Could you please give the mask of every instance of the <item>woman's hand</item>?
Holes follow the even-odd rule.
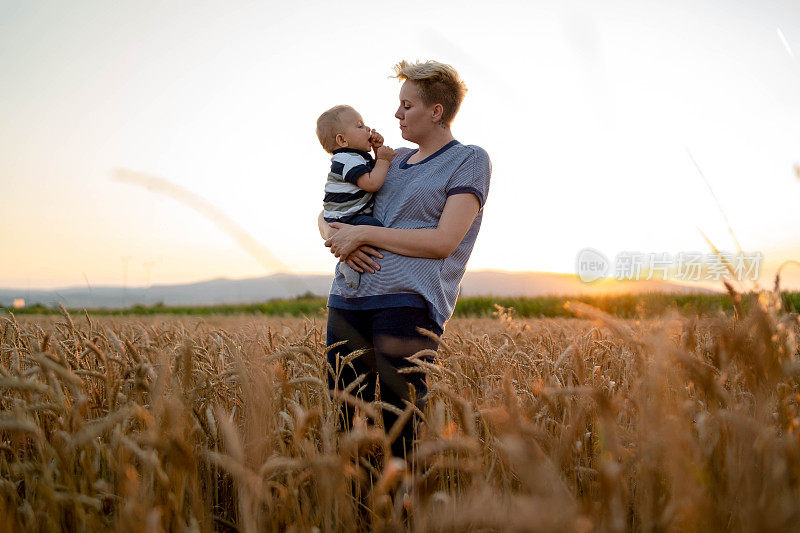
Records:
[[[325,242],[326,246],[331,248],[331,252],[342,261],[346,262],[352,268],[358,272],[362,273],[366,271],[373,273],[381,268],[372,257],[383,258],[382,254],[370,246],[366,246],[361,238],[361,226],[354,226],[337,222],[330,223],[331,233]]]
[[[360,273],[367,272],[373,273],[377,270],[380,270],[380,266],[373,258],[383,259],[383,255],[371,246],[361,245],[347,257],[339,260],[346,262],[352,268]],[[342,226],[352,227],[352,226],[336,223],[329,223],[325,221],[321,212],[318,218],[319,229],[322,236],[327,239],[331,237],[340,230]],[[326,247],[330,245],[326,241]]]
[[[343,260],[352,254],[361,245],[366,244],[362,239],[362,226],[355,226],[338,222],[330,222],[329,227],[334,230],[325,241],[325,246],[331,248],[331,253],[341,260]]]
[[[360,231],[361,226],[354,226],[337,222],[328,223],[330,228],[329,236],[325,243],[326,246],[331,248],[331,252],[337,257],[359,273],[368,272],[373,273],[381,268],[373,258],[383,258],[382,254],[372,247],[364,245],[360,235],[364,231]]]
[[[377,270],[380,270],[380,265],[371,257],[383,258],[382,254],[370,246],[363,245],[344,260],[350,267],[360,273],[368,272],[373,273]]]

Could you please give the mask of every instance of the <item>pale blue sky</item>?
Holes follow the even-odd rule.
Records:
[[[111,179],[112,169],[120,167],[163,177],[211,202],[296,272],[330,272],[335,261],[317,236],[314,221],[319,210],[328,161],[313,132],[318,113],[339,102],[352,105],[395,146],[404,146],[394,117],[399,82],[388,77],[399,59],[436,59],[455,65],[470,89],[453,129],[458,140],[485,147],[493,160],[493,180],[482,229],[469,268],[572,272],[576,253],[588,245],[612,257],[619,251],[670,252],[706,250],[698,227],[722,249],[735,249],[715,204],[686,153],[688,147],[708,178],[745,250],[762,250],[770,263],[800,257],[800,182],[791,169],[800,158],[800,62],[800,8],[793,2],[738,2],[464,2],[350,3],[347,8],[322,2],[270,3],[208,2],[199,6],[142,2],[4,2],[0,7],[0,194],[7,227],[0,235],[0,286],[49,286],[121,283],[126,257],[129,284],[167,283],[211,278],[257,276],[268,272],[213,223],[175,200]]]

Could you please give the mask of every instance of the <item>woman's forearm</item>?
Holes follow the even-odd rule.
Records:
[[[416,257],[441,259],[447,257],[454,252],[465,236],[480,208],[480,204],[476,196],[472,194],[457,194],[448,197],[437,227],[428,229],[403,229],[368,226],[362,226],[363,230],[362,244],[367,244],[399,254]]]
[[[329,226],[336,231],[326,240],[326,244],[338,258],[347,257],[358,248],[366,245],[403,255],[415,257],[440,259],[448,257],[459,245],[468,231],[480,208],[479,199],[473,194],[458,193],[448,197],[436,228],[404,229],[373,226],[353,226],[334,222]]]
[[[330,236],[330,227],[328,223],[324,218],[324,213],[320,212],[318,219],[318,228],[321,235],[323,239],[328,239]]]
[[[359,226],[361,236],[359,240],[364,244],[370,245],[379,248],[398,254],[415,257],[440,259],[449,256],[455,248],[451,246],[451,241],[440,228],[412,229],[402,229],[371,226]]]

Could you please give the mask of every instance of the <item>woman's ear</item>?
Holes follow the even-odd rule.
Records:
[[[433,105],[432,110],[432,121],[437,124],[441,122],[443,113],[443,105],[438,103]]]
[[[335,138],[335,143],[336,141],[337,145],[343,148],[348,146],[348,143],[342,134],[337,134]]]

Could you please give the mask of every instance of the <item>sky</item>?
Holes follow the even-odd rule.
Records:
[[[800,3],[786,1],[585,1],[348,3],[308,2],[18,2],[6,0],[0,4],[0,199],[5,224],[0,236],[0,287],[47,288],[80,285],[141,285],[259,276],[280,270],[302,273],[332,272],[336,260],[323,245],[315,226],[330,160],[313,133],[317,116],[334,104],[350,104],[394,147],[413,146],[401,138],[395,114],[399,81],[390,77],[397,61],[435,59],[456,66],[469,90],[452,130],[458,141],[486,148],[492,161],[492,183],[470,269],[574,272],[577,252],[590,246],[610,257],[625,251],[668,253],[709,251],[703,233],[721,250],[737,250],[725,217],[744,251],[763,253],[765,271],[788,259],[800,259],[800,179],[793,169],[800,158]],[[115,178],[120,170],[161,178],[196,200],[194,207],[158,190]],[[232,226],[276,261],[260,260],[229,231]]]

